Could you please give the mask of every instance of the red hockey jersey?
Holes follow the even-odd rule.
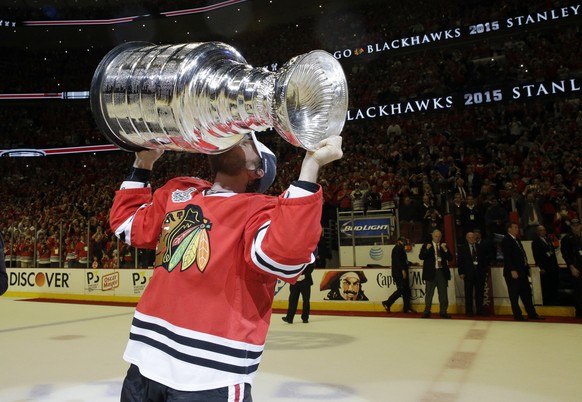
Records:
[[[156,249],[155,271],[137,307],[124,357],[126,361],[137,365],[144,376],[179,390],[194,391],[252,382],[260,361],[270,320],[274,290],[278,278],[292,282],[314,258],[313,254],[319,240],[322,197],[321,189],[314,194],[294,186],[278,197],[244,193],[207,193],[211,183],[193,178],[178,178],[170,181],[152,195],[150,188],[121,189],[117,192],[110,216],[112,230],[125,242],[135,247]]]

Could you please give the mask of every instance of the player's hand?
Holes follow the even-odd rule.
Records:
[[[154,164],[161,156],[164,152],[164,150],[158,149],[153,149],[149,150],[145,150],[134,153],[136,157],[134,162],[133,167],[143,169],[152,170]]]
[[[428,243],[426,246],[426,249],[429,250],[432,248],[432,243]]]
[[[343,156],[343,152],[341,148],[342,140],[342,136],[333,136],[325,139],[319,142],[313,151],[307,151],[302,164],[299,180],[311,182],[316,182],[320,167],[339,159]]]
[[[317,144],[314,151],[308,151],[305,157],[306,161],[308,159],[312,160],[316,162],[319,167],[323,166],[329,163],[342,158],[343,152],[341,147],[342,143],[342,136],[334,136],[332,137],[326,138]]]

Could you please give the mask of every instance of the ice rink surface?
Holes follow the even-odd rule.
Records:
[[[339,402],[430,401],[447,402],[451,401],[540,402],[582,400],[579,381],[582,370],[582,323],[558,323],[455,319],[451,320],[383,317],[365,317],[313,315],[309,324],[283,322],[280,315],[274,313],[265,351],[253,389],[254,402],[330,401]],[[128,366],[122,359],[134,307],[129,307],[33,302],[2,297],[0,301],[0,402],[101,402],[118,401],[121,383]]]

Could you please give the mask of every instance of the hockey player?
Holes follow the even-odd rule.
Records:
[[[152,194],[148,183],[153,165],[164,151],[152,150],[138,152],[132,169],[116,195],[110,215],[111,228],[121,240],[134,247],[156,249],[155,271],[136,309],[124,358],[130,365],[122,390],[121,401],[251,401],[251,385],[261,359],[269,323],[277,278],[293,283],[307,265],[314,262],[314,253],[321,234],[322,190],[316,182],[320,167],[342,157],[341,136],[323,140],[315,151],[306,153],[298,179],[279,197],[262,195],[274,181],[276,170],[276,156],[252,134],[223,154],[209,156],[214,183],[191,177],[173,178]]]

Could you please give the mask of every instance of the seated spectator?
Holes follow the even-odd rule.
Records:
[[[367,202],[367,198],[368,192],[367,185],[361,186],[359,182],[354,183],[354,189],[349,196],[351,200],[352,206],[353,211],[360,211],[364,212],[366,207]]]
[[[366,207],[366,211],[373,210],[380,210],[382,205],[381,198],[381,194],[379,193],[377,185],[372,185],[371,189],[370,190],[367,195],[366,202],[367,203]]]
[[[571,224],[573,219],[579,219],[577,213],[569,207],[566,203],[559,204],[559,208],[554,218],[553,224],[554,230],[554,234],[559,237],[562,237],[567,234],[571,232]]]
[[[392,185],[387,181],[383,181],[381,191],[380,189],[381,205],[381,209],[386,210],[395,208],[396,204],[396,194]]]
[[[344,181],[341,185],[341,187],[336,194],[337,204],[338,202],[338,207],[340,212],[346,212],[352,210],[352,201],[350,196],[352,191],[348,188],[348,184]]]

